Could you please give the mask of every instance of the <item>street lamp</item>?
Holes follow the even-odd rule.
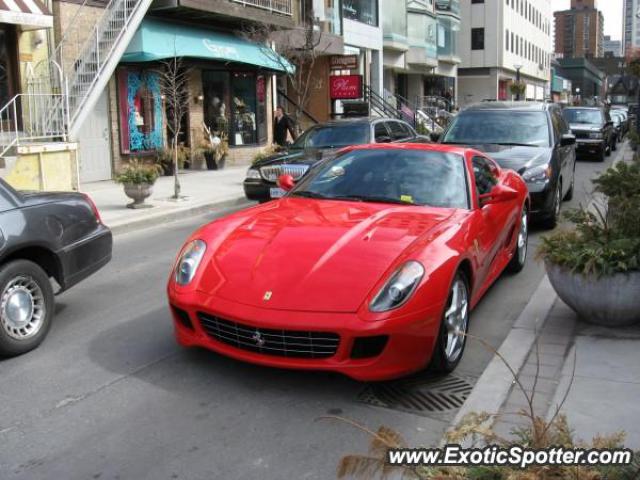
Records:
[[[516,70],[516,82],[518,85],[519,87],[520,83],[520,70],[521,70],[523,66],[519,64],[514,65],[514,67]],[[521,100],[520,95],[521,95],[519,89],[516,95],[516,101],[520,101]]]

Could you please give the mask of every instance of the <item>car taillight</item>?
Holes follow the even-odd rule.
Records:
[[[96,205],[92,199],[87,194],[83,194],[86,200],[89,204],[95,217],[96,217],[97,222],[101,224],[102,222],[100,214]]]

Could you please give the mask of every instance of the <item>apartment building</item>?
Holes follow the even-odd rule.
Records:
[[[623,20],[624,24],[623,41],[623,50],[622,54],[624,55],[632,48],[637,48],[640,44],[640,19],[636,16],[640,10],[639,0],[623,0],[624,2]]]
[[[618,57],[622,57],[622,42],[619,40],[612,40],[611,36],[605,35],[604,38],[603,48],[604,56]]]
[[[385,2],[383,6],[384,54],[384,87],[387,92],[408,99],[410,103],[419,105],[423,96],[436,96],[445,97],[455,102],[457,91],[457,70],[460,59],[458,51],[458,36],[460,29],[460,0],[397,0],[393,2]]]
[[[555,21],[555,53],[567,58],[594,58],[604,56],[604,16],[597,8],[597,0],[571,0],[571,9],[554,13]]]
[[[542,100],[549,95],[550,65],[552,54],[552,0],[471,0],[464,3],[462,9],[462,28],[460,35],[459,47],[461,62],[458,68],[458,98],[461,105],[487,100],[506,100],[514,97],[510,91],[510,85],[518,81],[525,84],[525,90],[521,98],[531,100]]]

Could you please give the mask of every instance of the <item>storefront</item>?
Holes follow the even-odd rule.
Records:
[[[253,156],[257,150],[268,142],[273,107],[270,93],[272,77],[290,67],[287,62],[265,46],[255,44],[228,33],[155,20],[145,20],[124,54],[116,74],[117,80],[119,147],[116,156],[143,155],[161,149],[168,143],[169,135],[166,124],[166,115],[160,76],[163,62],[174,57],[180,57],[189,76],[188,89],[188,112],[183,120],[179,141],[181,145],[194,149],[201,145],[204,137],[203,123],[213,132],[225,135],[231,148],[230,157],[245,161]]]
[[[16,92],[18,64],[17,62],[16,33],[15,26],[7,24],[0,24],[0,109],[14,96]]]

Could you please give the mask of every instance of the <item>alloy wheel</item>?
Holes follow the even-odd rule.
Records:
[[[517,241],[517,249],[518,261],[522,266],[525,262],[527,253],[528,245],[528,213],[525,207],[522,212],[521,223]]]
[[[554,211],[553,213],[555,218],[558,218],[560,214],[561,205],[562,199],[562,187],[561,182],[558,182],[558,185],[556,189],[554,205]]]
[[[15,277],[8,282],[0,298],[0,324],[8,336],[16,340],[25,340],[34,336],[39,332],[43,324],[46,313],[45,297],[42,290],[36,281],[31,276],[21,275]]]
[[[446,343],[443,350],[447,361],[452,363],[457,361],[463,349],[465,340],[464,334],[466,334],[468,323],[469,314],[468,305],[468,293],[466,285],[463,279],[458,276],[454,282],[445,314],[444,325],[446,329],[445,335]]]

